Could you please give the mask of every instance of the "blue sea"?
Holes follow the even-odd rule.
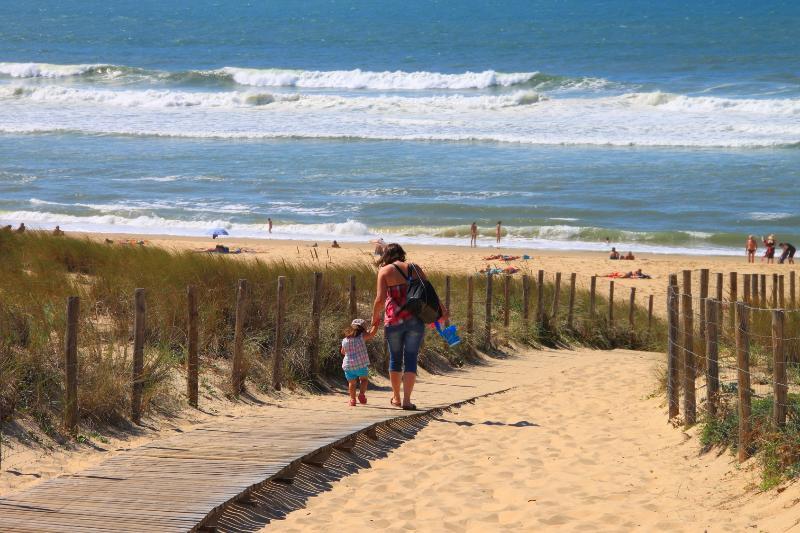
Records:
[[[234,236],[266,237],[265,218],[275,220],[274,238],[362,241],[377,235],[406,242],[468,244],[468,227],[474,220],[489,235],[498,219],[507,230],[506,245],[520,248],[603,249],[605,237],[638,251],[714,254],[739,253],[747,234],[772,234],[800,245],[800,3],[771,1],[635,2],[621,0],[587,1],[266,1],[262,2],[41,0],[29,2],[0,2],[0,223],[71,230],[199,235],[222,225]]]

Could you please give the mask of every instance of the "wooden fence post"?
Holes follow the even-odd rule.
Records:
[[[504,287],[503,285],[504,298],[503,321],[505,329],[509,327],[510,313],[510,291],[511,275],[504,275],[503,279],[504,281]]]
[[[766,285],[766,274],[760,274],[760,296],[759,301],[760,307],[767,307]]]
[[[795,271],[790,271],[789,276],[789,281],[790,303],[790,308],[794,309],[796,306],[796,276]]]
[[[451,305],[451,276],[447,275],[445,278],[445,307],[449,312]],[[450,324],[449,317],[445,322],[445,327],[448,327]]]
[[[467,298],[466,321],[466,331],[471,336],[474,332],[474,276],[469,276],[467,280]]]
[[[355,274],[350,276],[349,299],[349,305],[350,319],[351,321],[357,317],[357,305],[356,282],[356,278]]]
[[[709,298],[706,302],[706,318],[707,322],[706,339],[706,352],[707,356],[706,379],[707,404],[708,412],[712,417],[716,414],[719,386],[718,346],[719,342],[719,333],[720,319],[719,310],[721,306],[721,301]]]
[[[784,336],[785,314],[784,309],[777,309],[772,312],[773,373],[774,403],[774,422],[779,427],[785,425],[787,415],[788,393],[788,383],[785,352],[784,351]]]
[[[684,418],[686,426],[693,425],[696,421],[696,399],[695,392],[696,371],[695,364],[693,315],[692,294],[684,292],[682,296],[682,301],[684,344],[684,357],[683,361],[684,371]],[[684,282],[684,290],[691,290],[691,271],[683,270]]]
[[[246,308],[248,292],[248,282],[244,279],[239,279],[236,293],[235,316],[234,341],[231,381],[232,394],[237,395],[242,392],[244,383],[243,366],[243,359],[244,323],[246,319]]]
[[[681,294],[692,294],[692,270],[682,270],[682,290]]]
[[[539,324],[544,323],[544,271],[539,269],[537,277],[537,315],[536,319]]]
[[[77,434],[78,416],[78,364],[77,349],[80,303],[79,296],[70,296],[67,301],[66,318],[65,347],[65,379],[64,426],[71,435]]]
[[[743,274],[743,300],[746,304],[750,305],[752,302],[752,282],[750,274]],[[732,313],[735,317],[735,304],[738,300],[731,298],[732,308]]]
[[[709,278],[710,276],[709,269],[700,269],[699,306],[699,331],[700,345],[697,351],[702,358],[705,354],[706,342],[705,343],[706,327],[706,309],[705,302],[708,298],[709,288]]]
[[[558,321],[558,316],[560,305],[560,299],[561,277],[561,272],[557,272],[555,275],[554,291],[553,300],[552,313],[553,321],[553,325],[557,327]]]
[[[760,298],[759,285],[759,278],[758,274],[751,274],[751,306],[756,307],[760,307],[759,296]]]
[[[488,273],[486,279],[485,315],[484,343],[486,348],[490,348],[492,339],[491,328],[492,317],[493,283],[493,274]]]
[[[729,272],[729,296],[728,300],[729,328],[732,332],[735,327],[735,312],[734,305],[738,298],[738,277],[737,272]],[[722,317],[720,314],[720,325],[722,322]]]
[[[614,282],[612,279],[609,283],[608,309],[608,322],[610,327],[613,327],[614,321]]]
[[[191,406],[196,408],[198,405],[198,388],[199,384],[198,373],[199,369],[198,356],[198,313],[196,291],[196,286],[187,286],[187,359],[186,363],[187,367],[187,393],[188,401]]]
[[[321,306],[323,274],[320,272],[314,272],[314,282],[312,291],[311,327],[310,350],[310,367],[311,375],[315,377],[319,375],[320,332],[321,312]]]
[[[654,299],[654,295],[650,294],[648,300],[648,331],[652,330],[653,313]]]
[[[630,292],[629,315],[629,325],[631,330],[633,330],[635,326],[634,319],[635,311],[635,302],[636,288],[632,286]]]
[[[749,366],[749,325],[748,310],[743,302],[737,302],[736,306],[738,326],[736,334],[737,362],[737,375],[739,427],[738,452],[739,463],[745,461],[750,455],[752,433],[751,428],[751,388]]]
[[[522,296],[523,300],[522,304],[523,312],[523,318],[526,323],[529,321],[529,316],[530,310],[529,306],[530,294],[529,282],[530,282],[528,275],[524,274],[522,277]]]
[[[274,360],[273,373],[273,388],[277,391],[281,391],[283,372],[283,337],[285,305],[285,276],[279,276],[277,283],[276,306],[276,326],[274,342],[274,352],[273,356]],[[351,276],[351,294],[353,294],[354,284],[353,285],[354,276]]]
[[[772,274],[771,295],[771,307],[774,309],[778,307],[778,276],[777,272]]]
[[[667,390],[669,415],[670,420],[679,414],[679,391],[680,387],[679,376],[679,311],[677,276],[671,274],[668,289],[667,313],[668,317]]]
[[[595,316],[596,300],[596,276],[592,275],[590,282],[590,291],[589,312],[589,316],[590,320],[593,320]]]
[[[718,317],[720,328],[723,320],[723,312],[721,304],[723,301],[723,288],[724,280],[723,273],[719,272],[716,276],[716,295],[715,299],[720,302],[720,306],[718,308]]]
[[[570,330],[573,328],[574,318],[574,310],[576,291],[576,273],[572,272],[570,276],[570,284],[568,304],[568,311],[567,326]]]
[[[778,276],[778,307],[784,310],[785,306],[785,284],[784,282],[785,278],[783,274]]]
[[[134,292],[134,334],[133,351],[132,380],[131,407],[131,419],[136,424],[140,424],[141,420],[144,379],[143,373],[144,365],[144,344],[146,312],[145,289],[141,288],[137,288]]]

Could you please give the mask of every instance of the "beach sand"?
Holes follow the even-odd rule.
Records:
[[[308,500],[306,507],[268,525],[263,531],[286,532],[376,529],[386,531],[687,531],[783,531],[797,523],[798,509],[793,506],[800,492],[795,484],[782,492],[757,493],[753,488],[758,476],[752,460],[739,468],[728,451],[701,454],[698,438],[668,424],[661,394],[653,395],[659,355],[626,351],[584,351],[534,352],[528,355],[537,359],[536,371],[522,377],[515,390],[478,401],[437,417],[411,441]]]
[[[615,279],[615,297],[627,301],[631,287],[637,287],[637,302],[644,306],[649,295],[654,295],[654,312],[662,316],[666,314],[666,290],[669,273],[679,273],[682,269],[711,269],[710,296],[716,295],[714,272],[724,272],[724,298],[728,296],[728,272],[735,271],[742,273],[788,274],[796,266],[758,263],[748,266],[744,256],[716,256],[637,254],[634,261],[609,261],[607,252],[573,251],[556,250],[548,251],[490,247],[444,246],[406,244],[401,242],[408,253],[409,260],[419,263],[428,270],[449,273],[474,273],[488,266],[514,265],[520,268],[522,273],[533,275],[540,269],[544,270],[551,281],[556,272],[562,272],[562,283],[569,283],[569,273],[577,273],[577,286],[588,288],[592,275],[603,276],[616,271],[627,272],[641,269],[653,279]],[[242,248],[246,253],[228,256],[242,260],[285,261],[319,264],[373,264],[375,257],[373,253],[374,245],[367,243],[340,243],[342,248],[332,249],[328,241],[317,241],[318,247],[312,248],[313,241],[302,241],[274,239],[251,239],[228,237],[213,240],[209,237],[183,237],[160,235],[72,234],[102,241],[107,238],[117,242],[144,240],[147,246],[157,246],[180,251],[201,251],[222,243],[232,249]],[[532,259],[506,262],[482,258],[498,254],[518,256],[528,254]],[[608,293],[609,279],[600,278],[597,282],[598,292]],[[695,274],[694,279],[696,284],[700,274]],[[739,296],[743,292],[740,279]]]

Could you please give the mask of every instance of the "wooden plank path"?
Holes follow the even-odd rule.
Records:
[[[400,410],[389,405],[390,391],[369,391],[369,405],[351,408],[345,395],[326,395],[280,401],[264,407],[260,414],[234,418],[223,417],[179,434],[152,442],[110,458],[90,469],[44,482],[28,490],[0,499],[0,532],[188,531],[195,527],[217,508],[301,458],[377,423],[420,413]],[[420,376],[414,395],[420,410],[431,410],[513,387],[514,378],[534,366],[535,355],[547,352],[532,352],[441,375]]]

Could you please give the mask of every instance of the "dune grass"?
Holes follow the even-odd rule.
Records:
[[[204,373],[221,372],[232,352],[237,280],[247,278],[250,288],[246,307],[245,344],[246,386],[268,391],[271,382],[277,277],[286,276],[287,302],[284,341],[285,380],[287,388],[322,386],[310,372],[308,360],[313,271],[324,273],[320,350],[322,379],[341,379],[339,347],[341,330],[349,322],[348,295],[350,275],[356,276],[359,317],[369,318],[374,297],[375,267],[367,261],[350,265],[272,262],[115,244],[31,232],[21,234],[0,231],[0,417],[22,412],[51,427],[60,414],[63,400],[63,353],[66,297],[81,296],[79,347],[79,409],[82,420],[110,424],[127,418],[130,396],[134,288],[145,287],[147,306],[145,354],[145,411],[169,411],[182,406],[182,389],[174,384],[183,372],[186,349],[186,287],[193,284],[198,290],[201,381]],[[579,344],[602,348],[664,349],[664,324],[655,318],[651,331],[647,328],[647,309],[636,308],[636,328],[627,327],[627,304],[617,301],[615,325],[600,317],[607,316],[607,300],[598,296],[596,319],[588,320],[588,292],[577,292],[574,328],[566,328],[567,299],[563,286],[561,312],[539,323],[523,321],[520,279],[512,280],[509,328],[502,327],[502,284],[498,278],[492,308],[494,349],[514,344],[560,346]],[[452,294],[451,314],[465,342],[452,350],[430,331],[419,363],[433,371],[466,364],[483,345],[486,276],[475,277],[474,335],[465,332],[467,275],[451,277]],[[385,353],[380,334],[370,345],[375,371],[386,371]],[[444,298],[444,274],[430,271],[432,281]],[[552,310],[553,285],[545,285],[546,310]],[[534,292],[531,303],[531,316],[535,316]]]

